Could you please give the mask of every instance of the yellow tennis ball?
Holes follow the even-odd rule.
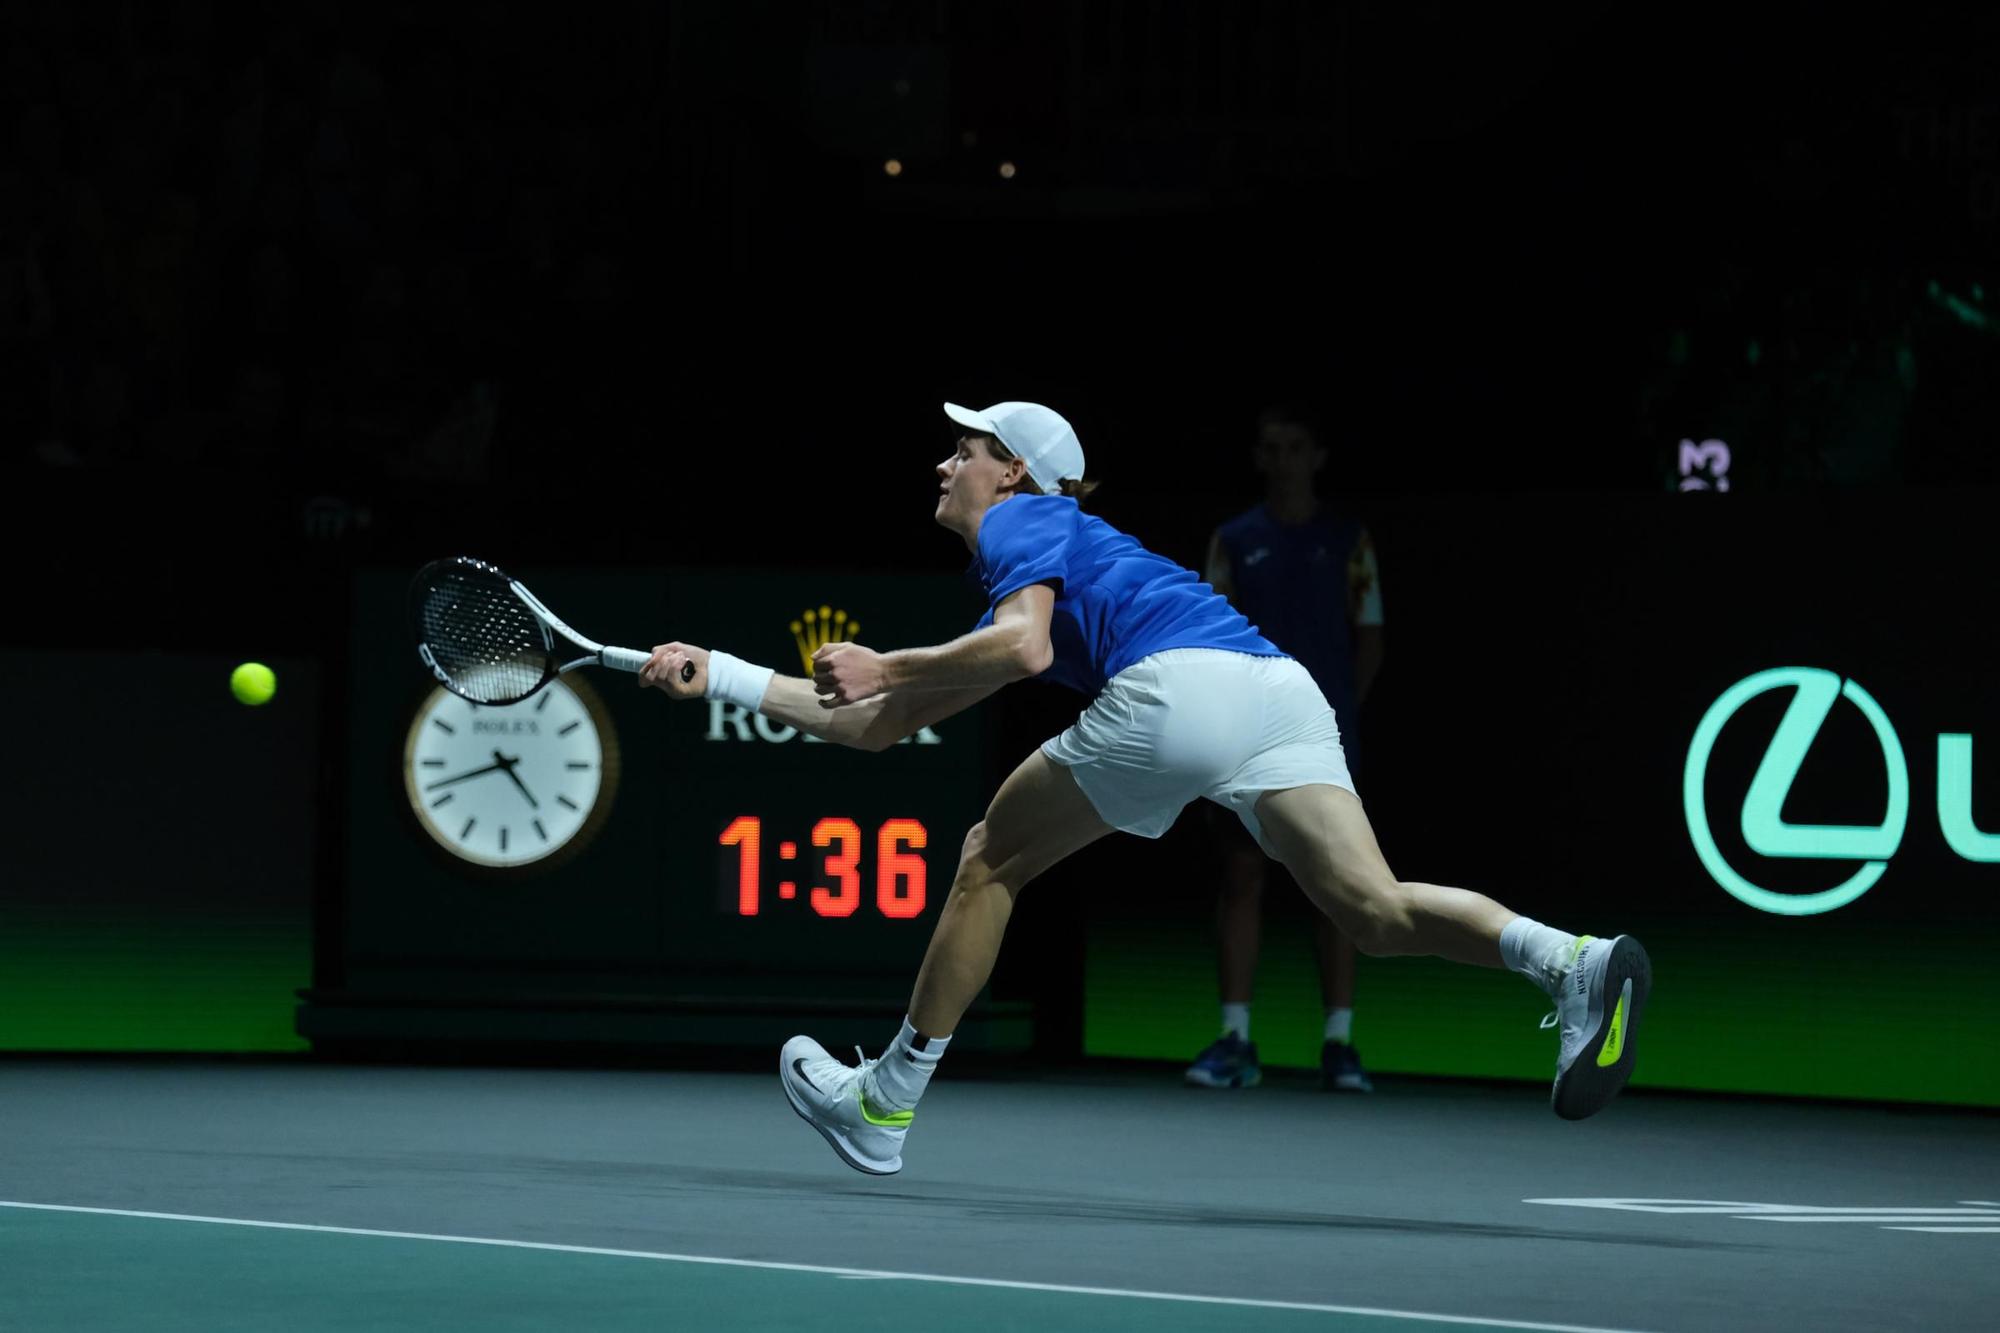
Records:
[[[266,665],[256,662],[246,662],[236,667],[230,675],[230,688],[236,699],[243,704],[252,706],[261,705],[270,700],[275,693],[276,681],[273,671]]]

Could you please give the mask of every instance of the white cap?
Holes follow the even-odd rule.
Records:
[[[1047,407],[1027,402],[1001,402],[979,412],[946,402],[943,410],[952,421],[976,431],[994,436],[1009,452],[1023,460],[1031,477],[1045,494],[1059,494],[1063,480],[1082,480],[1086,463],[1081,446],[1068,420]]]

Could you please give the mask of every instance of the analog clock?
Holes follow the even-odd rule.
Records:
[[[588,684],[556,679],[528,701],[504,707],[480,706],[439,687],[416,710],[404,746],[403,777],[410,806],[421,828],[449,853],[477,866],[504,869],[524,867],[579,850],[594,836],[608,813],[618,779],[618,749],[607,711]]]

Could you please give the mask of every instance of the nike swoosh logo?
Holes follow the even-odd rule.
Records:
[[[792,1067],[796,1076],[817,1092],[824,1092],[810,1078],[803,1069],[804,1057],[798,1057],[792,1063]]]
[[[1627,978],[1623,986],[1619,1000],[1612,1017],[1608,1036],[1596,1060],[1598,1067],[1607,1067],[1616,1063],[1622,1051],[1626,1015],[1632,990],[1632,980]]]

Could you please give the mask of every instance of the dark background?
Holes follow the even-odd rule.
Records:
[[[1258,409],[1275,398],[1306,400],[1333,452],[1325,489],[1363,512],[1382,552],[1391,646],[1366,749],[1378,766],[1377,822],[1399,873],[1471,883],[1539,911],[1630,862],[1688,855],[1670,803],[1687,726],[1734,679],[1770,665],[1817,664],[1875,682],[1949,680],[1928,702],[1975,712],[1999,380],[1989,313],[2000,205],[1999,19],[1963,12],[1838,17],[1806,6],[1514,12],[1295,3],[434,5],[48,3],[7,7],[0,163],[0,460],[15,647],[317,660],[324,764],[343,764],[352,580],[464,549],[507,565],[957,571],[964,550],[929,522],[933,465],[950,443],[939,402],[1046,401],[1075,422],[1109,520],[1192,565],[1215,524],[1259,496],[1248,453]],[[1656,826],[1575,839],[1549,808],[1608,790],[1579,754],[1627,691],[1668,702],[1659,736],[1617,760],[1669,792]],[[1092,851],[1061,881],[1117,914],[1148,882],[1132,866],[1181,865],[1191,921],[1208,901],[1173,844]],[[990,705],[995,766],[1023,754],[1081,701],[1025,687]],[[1730,443],[1730,494],[1676,494],[1680,441]],[[1940,861],[1941,902],[1986,921],[1977,874]],[[1071,917],[1027,901],[1021,928],[1060,942]],[[321,773],[318,828],[341,827],[340,775]]]
[[[1257,491],[1242,450],[1270,398],[1311,399],[1338,451],[1331,481],[1351,495],[1670,489],[1680,439],[1729,438],[1736,492],[1991,484],[1992,344],[1974,322],[2000,217],[2000,94],[1992,89],[1993,18],[1899,10],[1893,23],[1807,9],[1485,12],[1324,5],[602,4],[574,13],[514,4],[38,4],[9,6],[0,288],[5,467],[20,510],[97,525],[94,544],[246,544],[237,586],[288,576],[311,531],[346,558],[412,559],[467,545],[524,560],[582,551],[597,557],[953,566],[957,553],[925,527],[930,465],[948,440],[938,401],[1046,400],[1071,416],[1101,477],[1103,512],[1190,560],[1213,520]],[[202,605],[229,597],[205,571],[175,588]],[[716,542],[719,513],[748,523]]]

